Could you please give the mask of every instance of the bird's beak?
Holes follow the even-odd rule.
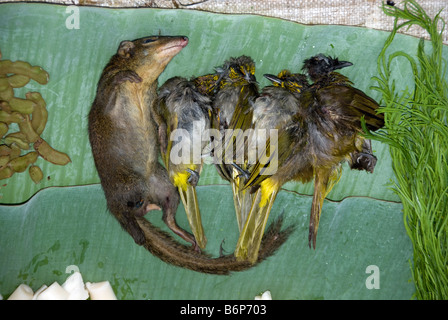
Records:
[[[274,83],[281,84],[281,79],[274,75],[270,74],[264,74],[263,76],[269,80]]]
[[[246,73],[245,75],[245,79],[249,82],[252,83],[257,83],[255,76],[256,75],[254,75],[249,72],[250,73]]]
[[[348,61],[340,61],[335,65],[333,66],[333,70],[345,68],[344,67],[352,66],[354,64]]]

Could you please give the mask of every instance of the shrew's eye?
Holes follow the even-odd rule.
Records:
[[[136,201],[135,207],[137,208],[141,208],[143,204],[143,202],[145,201],[141,200],[137,202]]]
[[[158,37],[150,37],[145,39],[141,42],[144,44],[146,44],[154,42],[158,40]]]
[[[136,202],[130,201],[127,202],[127,207],[132,208],[137,208],[137,209],[142,207],[144,203],[144,201],[142,200],[140,200]]]

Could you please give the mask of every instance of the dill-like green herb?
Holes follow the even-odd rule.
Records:
[[[447,124],[448,114],[448,89],[446,69],[446,62],[442,56],[443,43],[442,34],[445,24],[439,13],[432,20],[415,0],[407,0],[402,3],[403,9],[382,4],[384,13],[395,18],[394,27],[384,46],[378,59],[378,77],[374,77],[378,85],[373,88],[382,93],[384,107],[379,108],[385,117],[385,128],[378,133],[369,133],[367,137],[387,143],[390,147],[393,168],[396,179],[393,183],[393,189],[399,196],[403,205],[404,225],[413,245],[412,277],[416,288],[416,299],[448,299],[448,128]],[[430,37],[430,41],[420,40],[415,57],[401,50],[388,55],[388,49],[398,30],[412,25],[417,25],[426,30]],[[414,77],[414,90],[398,89],[394,80],[391,63],[399,57],[408,62]],[[431,48],[425,48],[429,43]]]

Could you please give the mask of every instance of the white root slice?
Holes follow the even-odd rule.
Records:
[[[32,289],[27,285],[25,284],[20,284],[16,289],[9,297],[8,300],[32,300],[34,294]]]
[[[67,300],[85,300],[89,298],[89,294],[85,287],[85,286],[81,273],[76,271],[66,279],[66,281],[62,284],[62,288],[64,288],[69,294]]]
[[[54,282],[54,283],[44,290],[38,295],[36,299],[39,300],[67,300],[69,296],[69,293],[56,282]]]
[[[102,281],[104,282],[92,283],[88,282],[86,283],[86,287],[90,294],[90,299],[93,300],[117,300],[116,296],[109,282],[110,281]]]
[[[45,285],[43,285],[35,292],[33,297],[32,300],[37,300],[38,295],[42,292],[48,288],[48,286],[44,284]]]
[[[271,292],[268,290],[269,291],[265,291],[262,295],[256,296],[254,300],[272,300]]]

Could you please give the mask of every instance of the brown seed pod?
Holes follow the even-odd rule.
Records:
[[[33,151],[28,153],[24,155],[11,160],[8,164],[9,167],[15,172],[22,172],[26,170],[30,164],[32,164],[36,161],[38,157],[38,153]]]
[[[5,144],[1,144],[3,145],[0,145],[0,156],[10,155],[12,151],[11,147]]]
[[[34,110],[35,105],[37,105],[32,101],[27,99],[23,99],[14,97],[8,101],[10,106],[13,111],[15,111],[19,112],[23,114],[31,114]]]
[[[7,76],[7,80],[10,86],[14,88],[19,88],[25,86],[30,80],[30,78],[28,76],[19,74],[15,74],[8,77]]]
[[[7,166],[2,169],[0,169],[0,180],[7,179],[5,178],[10,178],[14,173],[14,171],[9,167]]]
[[[32,113],[31,121],[32,127],[38,135],[42,134],[47,122],[48,114],[46,107],[46,103],[39,92],[29,92],[26,94],[26,98],[32,101],[36,104]]]
[[[32,164],[29,168],[29,174],[31,178],[36,184],[41,182],[40,181],[43,179],[43,173],[39,166],[33,165]]]
[[[29,115],[24,115],[24,120],[18,123],[21,132],[25,135],[26,139],[29,143],[33,143],[37,141],[40,138],[38,134],[34,131]]]
[[[16,143],[12,143],[10,146],[10,159],[12,159],[16,158],[20,156],[22,152],[22,150]]]
[[[46,84],[49,79],[49,75],[45,70],[38,66],[31,66],[28,62],[22,61],[17,61],[13,62],[9,60],[2,60],[0,63],[0,74],[18,74],[27,76],[41,84]]]
[[[8,101],[14,97],[14,91],[12,87],[10,85],[9,87],[9,82],[8,85],[5,89],[1,90],[0,91],[0,100]],[[2,79],[0,79],[0,80],[4,80]],[[7,80],[6,81],[7,83]]]
[[[0,101],[0,110],[10,113],[12,112],[12,110],[8,102],[6,101]]]
[[[6,76],[2,77],[0,75],[0,92],[2,92],[8,90],[9,90],[10,86],[9,82]]]
[[[0,156],[0,169],[2,168],[8,164],[10,160],[10,156],[8,155],[4,155]]]
[[[66,154],[62,152],[56,150],[51,147],[44,139],[40,138],[34,143],[34,148],[39,154],[41,156],[46,160],[54,164],[59,165],[65,165],[72,161],[71,160],[69,156]]]
[[[0,138],[4,138],[2,137],[7,133],[9,129],[8,124],[4,122],[0,122]]]
[[[10,112],[12,113],[2,110],[0,110],[0,122],[3,122],[7,124],[14,123],[18,123],[24,120],[24,118],[22,114],[18,112]]]
[[[26,139],[26,137],[23,133],[19,132],[15,132],[7,135],[4,139],[5,144],[10,145],[14,143],[21,149],[23,150],[27,150],[30,148],[29,143]]]

